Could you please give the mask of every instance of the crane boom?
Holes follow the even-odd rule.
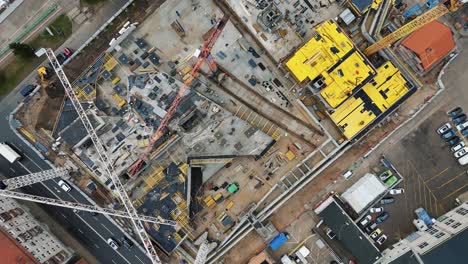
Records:
[[[430,10],[407,23],[395,31],[386,36],[375,43],[366,48],[364,52],[367,56],[371,55],[376,52],[383,48],[384,48],[405,36],[411,33],[434,20],[448,13],[449,11],[443,4],[439,4],[439,5],[435,7]]]
[[[12,190],[20,188],[40,182],[58,177],[64,177],[68,175],[68,171],[64,168],[59,168],[57,169],[53,169],[42,171],[37,173],[33,173],[25,175],[7,179],[0,181],[0,189]]]
[[[130,198],[126,192],[122,183],[115,173],[111,162],[102,143],[96,133],[89,119],[69,81],[55,55],[52,49],[46,49],[46,54],[51,64],[55,71],[76,111],[92,141],[95,147],[104,168],[103,168],[114,184],[117,194],[129,215],[136,231],[142,241],[146,251],[152,263],[161,264],[161,262],[146,230],[143,224],[138,220],[138,215],[136,209],[134,208]]]
[[[78,203],[66,201],[50,198],[37,196],[23,193],[6,190],[0,190],[0,196],[6,197],[39,203],[78,210],[83,211],[93,212],[105,214],[124,218],[128,218],[133,219],[127,212],[106,208]],[[138,215],[137,219],[141,221],[156,223],[162,225],[167,225],[174,226],[178,224],[175,221],[169,220],[162,220],[156,217],[146,216],[142,215]]]
[[[148,156],[157,140],[163,135],[163,132],[183,98],[189,89],[193,81],[197,76],[200,68],[210,55],[210,53],[230,17],[229,15],[224,15],[222,19],[219,20],[213,29],[209,38],[205,41],[200,55],[190,73],[190,78],[185,79],[184,84],[178,92],[167,112],[156,131],[150,138],[148,145],[138,159],[129,170],[129,174],[133,176],[139,171],[145,160],[147,160]],[[215,72],[217,68],[212,57],[208,62],[210,69]]]

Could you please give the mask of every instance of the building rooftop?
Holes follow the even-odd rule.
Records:
[[[352,96],[347,99],[330,114],[331,120],[339,127],[346,138],[350,139],[354,138],[371,124],[376,121],[381,115],[389,110],[400,101],[406,99],[414,89],[412,87],[401,74],[399,70],[390,62],[387,62],[377,69],[377,75],[360,90]]]
[[[299,81],[310,80],[312,88],[321,89],[320,94],[332,108],[335,108],[357,91],[374,76],[376,72],[372,65],[361,55],[347,35],[332,21],[326,21],[316,27],[316,35],[297,51],[293,56],[286,64],[289,69]]]
[[[446,56],[449,52],[455,48],[455,44],[452,33],[449,27],[435,20],[415,31],[402,41],[402,45],[416,53],[418,56],[425,71],[430,68],[439,61]]]
[[[373,4],[373,2],[375,6],[378,6],[380,4],[381,0],[347,0],[348,4],[354,12],[360,15],[361,14],[365,13]]]
[[[421,257],[416,255],[418,254],[417,253],[410,250],[400,256],[396,259],[390,262],[390,264],[419,264],[421,263],[417,260]]]
[[[287,67],[299,81],[303,81],[307,79],[312,80],[319,76],[323,72],[329,69],[349,53],[353,52],[354,46],[352,42],[333,21],[327,21],[315,27],[317,33],[286,62]]]
[[[329,197],[332,201],[324,209],[319,212],[319,216],[323,219],[325,225],[327,225],[336,235],[336,239],[340,241],[347,250],[354,256],[357,263],[373,263],[382,256],[379,251],[369,239],[366,234],[364,234],[347,214],[338,204],[333,197]]]
[[[434,248],[428,252],[421,256],[421,258],[425,264],[451,263],[464,263],[468,258],[467,244],[468,238],[468,229],[465,229],[464,231],[452,237],[447,241]]]
[[[0,227],[0,254],[2,257],[2,263],[6,263],[29,264],[39,264],[39,262],[27,251],[21,246],[17,243],[15,239],[2,229]]]

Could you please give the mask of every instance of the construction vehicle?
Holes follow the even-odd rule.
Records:
[[[410,34],[416,30],[420,28],[434,20],[439,18],[450,12],[454,12],[464,4],[456,0],[450,0],[445,3],[441,3],[433,8],[412,20],[393,32],[366,48],[364,52],[367,56],[371,55],[386,47],[400,39]]]
[[[195,79],[198,75],[200,69],[203,63],[206,61],[214,76],[217,76],[219,72],[218,68],[211,55],[211,51],[229,19],[229,15],[224,15],[222,19],[220,19],[211,31],[211,35],[204,43],[199,57],[192,69],[190,73],[190,77],[185,80],[182,88],[178,92],[167,112],[156,131],[150,138],[150,143],[144,150],[142,154],[137,161],[133,164],[129,170],[130,176],[135,176],[140,170],[142,166],[149,157],[148,157],[156,142],[164,133],[164,131],[169,121],[172,117],[180,103]]]
[[[43,66],[39,68],[38,67],[37,72],[38,76],[40,80],[43,85],[48,82],[48,80],[52,77],[52,73],[50,69],[45,66]]]

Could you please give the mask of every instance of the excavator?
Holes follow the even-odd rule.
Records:
[[[37,73],[43,87],[46,86],[48,82],[52,76],[52,72],[49,68],[45,66],[41,66],[41,67],[37,69]]]

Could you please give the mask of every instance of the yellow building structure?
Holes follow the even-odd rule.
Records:
[[[347,139],[352,139],[371,124],[391,107],[411,92],[412,85],[408,83],[397,68],[391,62],[387,62],[378,68],[376,77],[353,96],[346,99],[344,103],[334,110],[330,115],[332,120],[342,132]]]
[[[307,82],[314,93],[320,95],[329,110],[328,113],[331,119],[341,131],[344,137],[349,140],[356,138],[384,116],[397,104],[414,92],[414,86],[406,80],[395,66],[390,62],[386,62],[377,69],[360,53],[351,40],[338,26],[334,21],[326,21],[315,28],[316,34],[286,62],[286,66],[299,82]]]
[[[369,81],[375,76],[376,72],[374,68],[368,61],[355,47],[351,40],[338,26],[334,21],[326,21],[316,27],[316,34],[286,62],[286,66],[293,74],[299,82],[310,81],[310,85],[316,89],[320,89],[322,96],[332,109],[338,106],[351,95],[359,90],[363,85]]]

